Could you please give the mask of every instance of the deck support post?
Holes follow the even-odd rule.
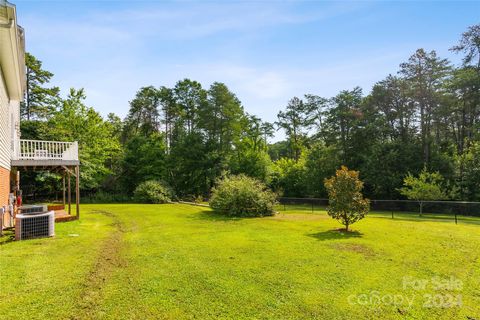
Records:
[[[70,171],[67,171],[67,176],[68,194],[68,214],[71,215],[71,176]]]
[[[62,197],[63,203],[64,208],[65,208],[66,200],[66,184],[65,173],[62,174],[63,189],[63,193]]]
[[[76,183],[76,219],[78,220],[80,215],[80,211],[79,207],[80,203],[80,190],[79,186],[80,178],[79,166],[78,165],[75,167]]]
[[[16,173],[15,190],[16,191],[15,196],[17,196],[20,189],[20,172],[17,168]]]

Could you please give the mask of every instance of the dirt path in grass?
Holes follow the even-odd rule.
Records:
[[[102,312],[101,307],[103,300],[103,290],[105,285],[112,276],[115,270],[127,267],[127,261],[122,257],[120,253],[124,245],[123,238],[124,233],[128,231],[115,214],[105,211],[93,211],[93,213],[102,214],[110,217],[113,221],[112,225],[114,229],[108,237],[104,239],[93,266],[85,278],[81,294],[78,298],[75,314],[71,316],[71,319],[95,319],[101,317]]]

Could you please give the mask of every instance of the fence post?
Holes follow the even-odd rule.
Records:
[[[455,209],[455,224],[457,224],[457,212]]]
[[[391,214],[393,220],[394,218],[394,211],[391,211]]]

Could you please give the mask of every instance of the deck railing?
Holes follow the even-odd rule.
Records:
[[[55,160],[78,161],[78,142],[45,141],[20,139],[18,144],[15,148],[13,156],[13,160]]]

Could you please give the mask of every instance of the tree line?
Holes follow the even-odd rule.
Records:
[[[284,196],[307,197],[323,197],[327,195],[323,181],[342,165],[360,171],[367,197],[379,199],[398,199],[403,197],[400,190],[406,177],[424,172],[438,173],[443,179],[446,199],[480,201],[480,70],[480,25],[470,26],[451,50],[462,56],[462,63],[458,65],[438,56],[436,52],[419,49],[400,65],[397,72],[376,83],[367,95],[359,87],[341,91],[333,97],[323,97],[313,94],[292,98],[278,115],[275,123],[266,122],[245,111],[239,99],[224,83],[216,82],[205,88],[198,82],[190,79],[179,80],[173,87],[141,87],[131,101],[128,114],[123,120],[111,113],[105,119],[92,108],[85,106],[83,90],[71,90],[67,98],[60,98],[59,88],[47,86],[53,74],[42,69],[41,62],[31,55],[26,55],[28,88],[25,101],[22,105],[22,135],[27,138],[54,140],[79,140],[82,169],[82,190],[130,195],[139,184],[148,180],[159,180],[168,184],[181,198],[206,197],[218,179],[229,174],[243,174],[259,179]],[[31,177],[38,189],[54,188],[58,182],[54,176],[37,174]],[[278,129],[285,132],[286,140],[274,143],[268,143]]]

